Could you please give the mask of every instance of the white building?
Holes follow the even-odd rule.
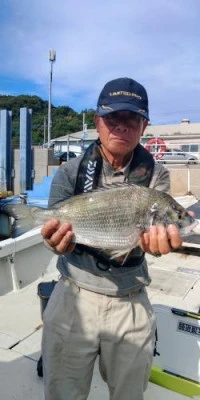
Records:
[[[93,141],[97,139],[98,135],[96,129],[88,129],[87,132],[80,131],[75,133],[59,137],[52,140],[51,141],[52,144],[54,144],[54,151],[60,151],[64,152],[69,150],[72,151],[78,155],[90,145]]]
[[[149,124],[146,129],[143,137],[141,141],[143,143],[148,142],[148,136],[163,139],[168,148],[171,149],[175,148],[184,151],[194,153],[200,153],[200,123],[192,123],[187,119],[183,119],[180,124],[162,125],[153,125]],[[87,132],[80,131],[75,133],[56,138],[50,141],[54,146],[54,151],[62,151],[64,152],[69,150],[74,152],[78,155],[92,143],[98,136],[96,129],[88,129]]]

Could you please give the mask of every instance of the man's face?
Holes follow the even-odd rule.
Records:
[[[127,111],[121,111],[117,112],[114,112],[103,117],[98,117],[96,114],[95,119],[96,127],[99,134],[100,139],[103,146],[107,151],[114,155],[121,154],[123,157],[133,151],[139,142],[142,135],[148,123],[148,121],[138,114],[133,112]]]

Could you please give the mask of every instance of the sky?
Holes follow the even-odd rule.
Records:
[[[120,77],[131,77],[145,86],[149,97],[150,119],[152,124],[163,124],[180,123],[183,118],[188,118],[192,122],[200,122],[200,0],[99,0],[30,0],[1,0],[0,25],[0,94],[13,95],[36,95],[48,101],[50,72],[49,49],[56,50],[56,61],[53,65],[52,86],[52,105],[57,106],[69,106],[78,112],[91,108],[95,109],[99,93],[107,81]]]

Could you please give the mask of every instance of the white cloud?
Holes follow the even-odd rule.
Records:
[[[76,109],[95,107],[97,97],[100,89],[107,80],[122,76],[130,76],[140,81],[147,87],[149,94],[153,115],[164,115],[165,109],[170,110],[172,100],[183,97],[183,93],[190,94],[190,105],[195,103],[195,99],[200,95],[199,60],[199,35],[200,31],[198,17],[200,13],[200,4],[198,0],[175,0],[144,0],[140,3],[134,0],[102,0],[98,3],[91,0],[80,1],[64,0],[32,0],[31,4],[25,0],[4,0],[3,12],[0,17],[0,33],[1,37],[0,52],[1,61],[0,72],[0,90],[5,92],[6,88],[1,85],[5,77],[12,77],[12,83],[16,80],[21,84],[21,91],[30,91],[47,98],[48,78],[49,71],[48,56],[48,50],[55,47],[57,54],[57,59],[54,66],[53,81],[53,103],[66,104]],[[182,101],[177,110],[184,106],[187,102]],[[8,86],[7,91],[13,90]]]

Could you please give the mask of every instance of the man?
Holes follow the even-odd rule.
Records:
[[[175,226],[169,226],[168,232],[163,226],[152,226],[149,232],[145,232],[141,238],[141,246],[134,249],[124,264],[117,260],[113,262],[93,249],[72,244],[73,228],[67,221],[61,225],[59,221],[52,219],[43,226],[42,234],[48,246],[59,255],[57,265],[62,277],[56,286],[44,314],[44,326],[42,351],[44,364],[45,400],[86,400],[89,393],[95,361],[99,353],[100,373],[107,383],[111,400],[142,400],[148,382],[152,361],[155,339],[155,317],[144,287],[150,283],[144,252],[148,252],[158,255],[167,253],[181,245],[181,239]],[[79,193],[112,183],[125,182],[152,187],[158,190],[169,191],[169,173],[161,164],[155,164],[153,158],[139,143],[149,120],[147,92],[142,85],[130,78],[118,78],[107,83],[100,94],[98,101],[95,122],[99,137],[97,141],[88,148],[84,154],[60,167],[52,183],[49,206],[53,206],[57,203]]]

